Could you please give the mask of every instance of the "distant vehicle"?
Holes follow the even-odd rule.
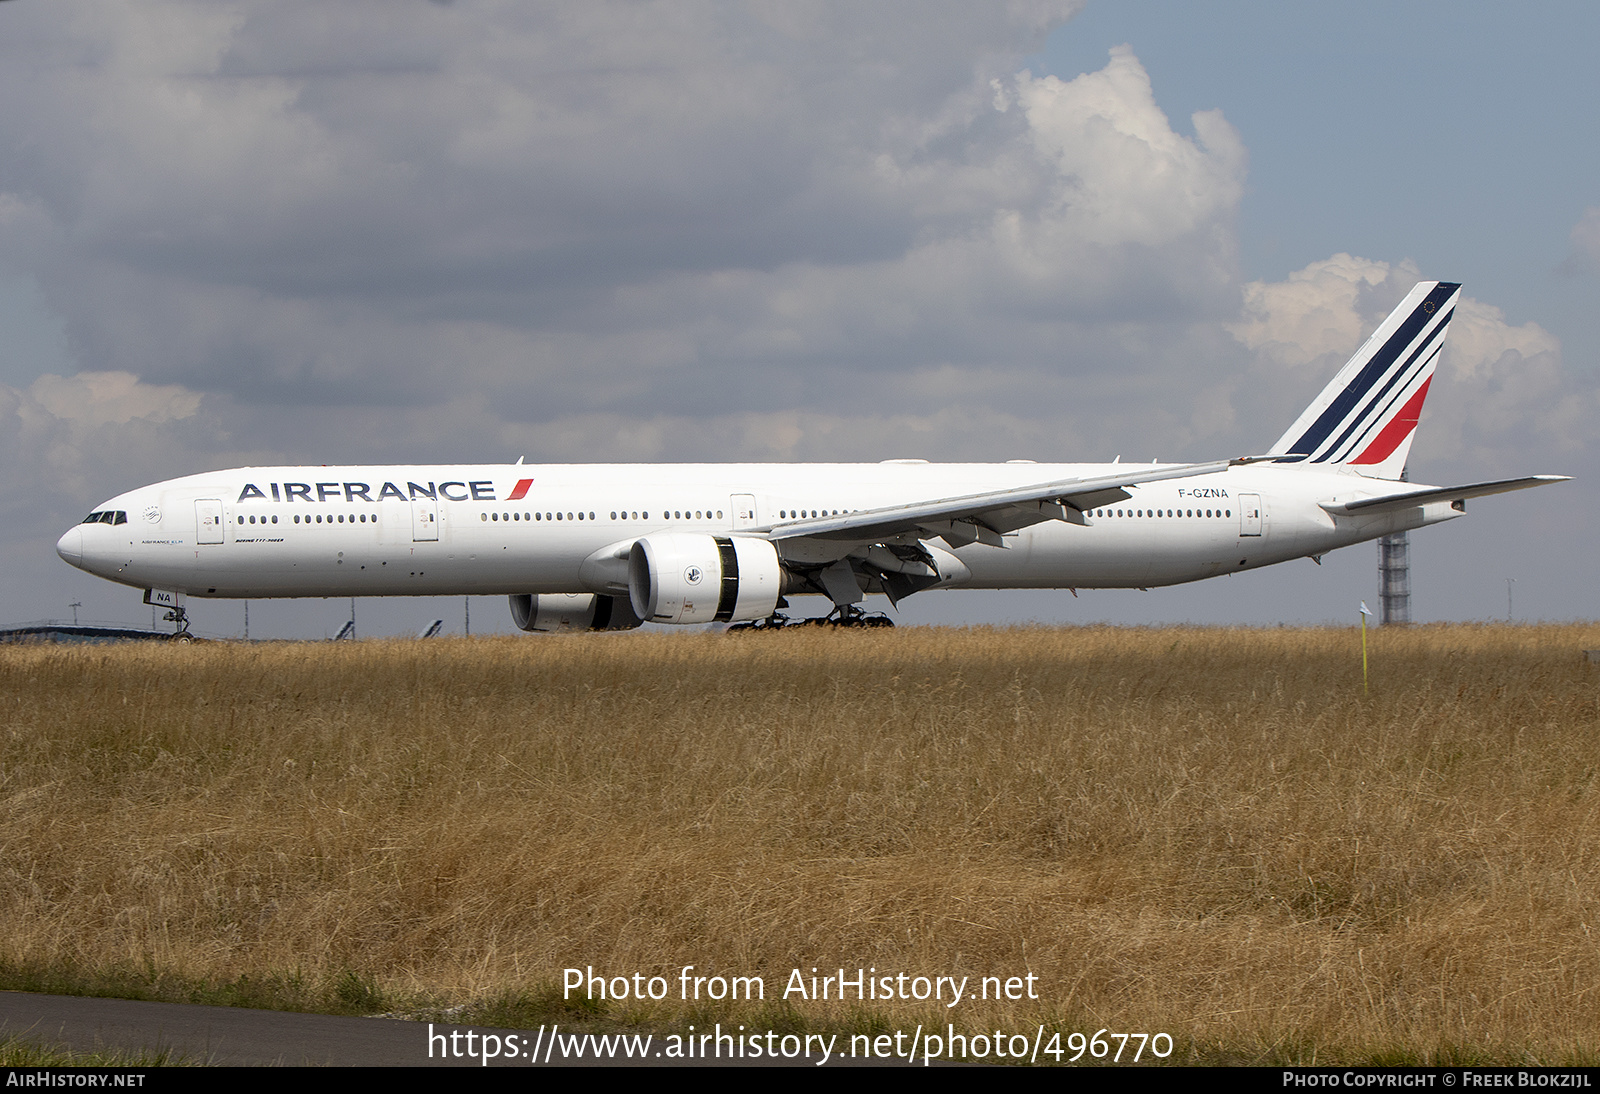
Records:
[[[783,624],[790,596],[827,597],[834,623],[881,622],[858,607],[867,595],[884,594],[892,603],[931,588],[1144,588],[1192,581],[1308,556],[1463,515],[1466,499],[1562,481],[1547,475],[1440,488],[1399,481],[1461,286],[1445,282],[1419,283],[1264,456],[1190,464],[936,464],[914,459],[868,464],[516,465],[241,468],[170,480],[114,497],[61,537],[56,550],[73,566],[140,589],[184,629],[186,597],[234,598],[504,594],[521,630],[623,630],[650,622]]]

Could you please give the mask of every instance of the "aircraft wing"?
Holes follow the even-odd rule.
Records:
[[[1000,534],[1052,519],[1085,525],[1083,511],[1130,498],[1125,488],[1156,481],[1205,475],[1227,470],[1229,460],[1203,463],[1159,466],[1140,470],[1135,464],[1114,475],[1059,480],[1015,488],[934,499],[819,518],[805,518],[771,524],[747,530],[777,541],[806,538],[839,542],[871,543],[907,535],[922,539],[943,538],[954,547],[976,542],[1004,546]]]
[[[1516,479],[1492,481],[1453,487],[1426,487],[1401,494],[1359,499],[1347,502],[1328,501],[1319,503],[1321,508],[1334,514],[1368,514],[1388,512],[1443,501],[1464,501],[1468,498],[1485,496],[1540,486],[1568,480],[1570,476],[1540,475]]]

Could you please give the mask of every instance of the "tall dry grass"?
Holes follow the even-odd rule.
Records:
[[[289,978],[343,984],[353,999],[481,1000],[549,988],[569,965],[615,974],[762,973],[772,998],[793,967],[979,976],[1037,974],[1040,1002],[968,1004],[936,1016],[961,1026],[1169,1031],[1189,1059],[1595,1059],[1600,1017],[1600,668],[1583,661],[1600,627],[1450,627],[1376,632],[1371,693],[1364,695],[1354,631],[1077,628],[558,638],[335,644],[0,649],[0,967],[18,975],[178,977],[194,984]],[[796,1009],[809,1022],[864,1019],[809,1003]],[[876,1008],[872,1018],[917,1020],[927,1007]]]

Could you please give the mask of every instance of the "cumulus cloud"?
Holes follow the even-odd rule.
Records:
[[[1195,141],[1176,134],[1156,102],[1149,77],[1129,46],[1115,48],[1105,69],[1064,82],[1052,76],[1018,79],[1018,99],[1029,120],[1030,138],[1040,156],[1053,165],[1063,183],[1050,198],[1056,229],[1080,244],[1160,247],[1199,231],[1229,226],[1242,189],[1246,154],[1240,138],[1218,110],[1199,112],[1193,118]]]
[[[1370,331],[1366,326],[1372,306],[1362,306],[1375,289],[1388,286],[1392,270],[1389,264],[1359,259],[1342,253],[1291,273],[1285,282],[1250,282],[1243,287],[1242,319],[1226,326],[1239,340],[1266,361],[1291,368],[1326,362],[1332,356],[1346,357]],[[1413,268],[1403,266],[1398,280],[1406,280]]]
[[[91,427],[113,423],[124,424],[139,419],[155,423],[192,417],[199,408],[201,396],[176,385],[149,385],[127,372],[81,372],[69,378],[47,374],[38,378],[29,389],[32,400],[58,420]]]
[[[90,499],[98,500],[114,490],[148,481],[137,476],[168,465],[172,453],[194,447],[213,448],[221,438],[211,426],[198,419],[202,396],[174,385],[150,385],[125,372],[82,372],[70,377],[43,374],[25,389],[0,384],[0,456],[8,472],[0,486],[0,510],[8,514],[12,528],[38,520],[41,502],[49,508],[49,519],[57,522]]]
[[[1234,284],[1232,222],[1245,172],[1243,144],[1218,112],[1195,115],[1193,138],[1172,129],[1131,49],[1115,50],[1106,69],[1068,82],[1009,72],[1014,58],[1078,5],[591,5],[552,8],[505,4],[307,7],[242,2],[200,8],[178,2],[28,12],[0,80],[60,109],[0,116],[0,139],[37,149],[11,196],[28,228],[41,279],[82,361],[263,406],[430,406],[479,390],[512,422],[598,412],[637,416],[838,408],[845,400],[919,402],[912,374],[943,367],[981,371],[1002,360],[1085,373],[1119,352],[1115,336],[1084,329],[1111,320],[1185,321],[1226,307]]]

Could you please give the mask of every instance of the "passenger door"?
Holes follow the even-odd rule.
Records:
[[[1240,537],[1254,536],[1258,537],[1262,534],[1263,516],[1261,495],[1252,493],[1243,493],[1239,495],[1241,527],[1240,525]]]
[[[195,504],[197,527],[197,544],[224,544],[223,519],[223,505],[219,499],[197,499]]]
[[[730,504],[733,517],[732,529],[736,530],[754,527],[758,524],[757,517],[756,500],[754,494],[733,494],[730,499]]]
[[[438,540],[437,503],[433,498],[414,498],[411,503],[413,534],[413,542],[433,542]]]

